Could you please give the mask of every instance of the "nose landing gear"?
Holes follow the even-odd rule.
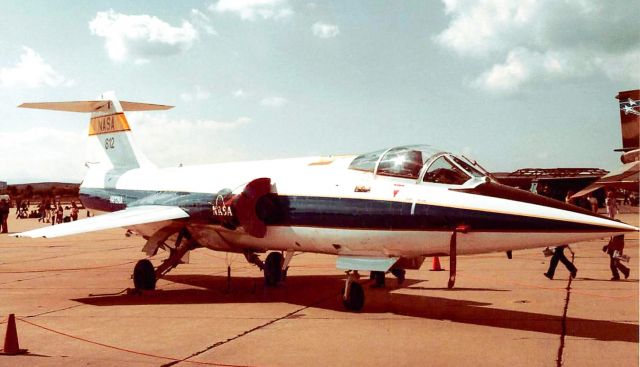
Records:
[[[345,284],[343,298],[343,305],[349,310],[353,311],[357,311],[361,310],[364,304],[365,297],[363,288],[359,282],[360,276],[357,270],[355,271],[346,271],[347,277]]]

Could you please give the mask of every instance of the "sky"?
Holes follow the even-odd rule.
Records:
[[[44,181],[80,182],[85,172],[85,147],[89,115],[85,114],[15,108],[23,102],[89,100],[97,98],[104,91],[114,91],[121,100],[174,105],[170,111],[126,113],[139,146],[158,166],[168,166],[334,154],[357,154],[399,145],[427,144],[471,156],[491,171],[510,171],[527,167],[595,167],[611,170],[619,166],[621,139],[617,92],[640,88],[640,2],[633,0],[609,2],[591,0],[295,1],[291,0],[123,1],[98,2],[1,0],[0,6],[0,180],[14,183]]]

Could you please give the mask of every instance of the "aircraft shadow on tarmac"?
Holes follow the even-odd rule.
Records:
[[[346,312],[340,300],[344,279],[343,275],[327,276],[289,276],[284,284],[274,288],[265,288],[262,278],[250,277],[232,277],[230,290],[225,276],[201,275],[168,275],[163,278],[174,283],[189,285],[194,288],[160,290],[148,292],[142,295],[117,295],[81,298],[74,301],[96,306],[149,305],[176,304],[212,304],[281,302],[342,312]],[[361,313],[390,313],[406,316],[437,320],[447,320],[460,323],[558,335],[562,334],[562,316],[493,308],[490,303],[408,294],[393,291],[396,287],[396,279],[388,278],[386,289],[366,289],[367,302]],[[618,341],[638,343],[638,325],[629,323],[566,317],[567,336],[595,339],[605,341]],[[448,290],[441,288],[410,287],[424,281],[407,279],[403,287],[409,290]],[[458,298],[462,292],[469,291],[472,298],[475,292],[505,291],[499,289],[471,288],[455,290]]]

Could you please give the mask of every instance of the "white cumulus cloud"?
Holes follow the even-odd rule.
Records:
[[[588,75],[594,70],[594,66],[583,60],[580,54],[574,55],[570,53],[561,51],[547,51],[543,53],[532,51],[526,48],[517,48],[508,52],[505,62],[494,64],[491,68],[475,79],[474,84],[479,87],[493,91],[510,93],[517,92],[519,87],[524,84],[540,83]]]
[[[254,20],[259,17],[266,19],[280,19],[287,18],[293,15],[293,11],[288,5],[286,0],[219,0],[216,4],[212,4],[209,6],[209,10],[221,13],[228,12],[234,13],[244,20]]]
[[[165,114],[157,113],[136,112],[127,114],[136,142],[144,153],[159,166],[176,166],[180,163],[189,164],[200,164],[236,160],[247,154],[231,146],[225,141],[225,137],[236,129],[245,126],[252,121],[249,117],[240,117],[231,121],[171,119]],[[2,160],[2,179],[12,182],[19,181],[64,181],[79,182],[86,172],[87,148],[88,139],[96,139],[87,136],[86,129],[71,131],[42,127],[37,127],[22,131],[10,132],[0,131],[0,139],[3,143],[2,151],[11,153],[11,158]]]
[[[511,93],[531,84],[573,78],[579,78],[601,74],[613,80],[640,80],[640,30],[640,2],[628,0],[607,3],[595,0],[526,0],[520,1],[498,0],[443,0],[446,14],[451,18],[449,26],[434,38],[436,43],[457,53],[461,57],[470,58],[476,62],[490,63],[487,69],[475,78],[474,85],[490,91]]]
[[[283,97],[277,96],[272,96],[270,97],[264,98],[260,101],[260,105],[267,107],[276,108],[282,107],[283,105],[287,103],[287,99]]]
[[[177,119],[170,119],[166,114],[137,112],[126,115],[133,124],[132,130],[137,142],[144,153],[155,163],[160,166],[174,166],[182,163],[186,165],[210,163],[216,161],[237,159],[239,153],[228,149],[221,151],[221,146],[227,146],[222,135],[249,124],[252,120],[247,117],[242,117],[229,121]],[[172,145],[170,149],[158,149],[168,144]]]
[[[63,131],[58,129],[38,127],[16,132],[0,132],[0,139],[3,143],[3,152],[11,152],[11,157],[3,159],[2,168],[3,178],[12,181],[18,180],[25,181],[79,181],[85,173],[85,152],[86,132]]]
[[[16,86],[33,88],[45,85],[48,86],[60,86],[58,85],[70,86],[74,84],[73,80],[68,80],[49,65],[44,60],[40,55],[31,48],[23,46],[23,51],[17,64],[12,67],[4,67],[0,68],[0,86],[7,87],[12,87]]]
[[[204,29],[207,34],[212,35],[219,35],[211,25],[211,20],[206,14],[201,11],[197,9],[191,9],[191,16],[192,22],[201,28]]]
[[[248,96],[249,94],[245,91],[242,89],[238,89],[234,91],[233,90],[232,95],[236,98],[244,98]]]
[[[315,22],[311,28],[313,33],[316,37],[323,38],[332,38],[337,36],[340,32],[338,25],[324,23],[320,22]]]
[[[203,88],[198,85],[195,85],[193,91],[189,92],[184,92],[180,94],[181,99],[182,99],[187,102],[193,101],[196,100],[205,100],[209,98],[210,96],[210,92]]]
[[[95,17],[88,23],[92,34],[105,38],[105,47],[110,58],[116,61],[124,61],[131,58],[138,63],[143,63],[154,57],[177,54],[189,49],[198,38],[198,32],[191,23],[184,21],[179,27],[173,26],[154,16],[146,15],[127,15],[110,10],[103,12],[98,12]]]

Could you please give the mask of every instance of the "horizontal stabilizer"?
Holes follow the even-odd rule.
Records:
[[[111,100],[96,100],[92,101],[82,101],[60,102],[46,102],[24,103],[17,107],[27,108],[75,112],[85,112],[85,113],[102,111],[106,112],[111,110]],[[119,101],[123,111],[140,111],[165,110],[173,108],[172,106],[137,102]]]
[[[135,102],[120,101],[123,111],[140,111],[163,110],[167,110],[173,108],[174,106],[155,104]]]
[[[600,179],[573,195],[572,198],[582,197],[603,187],[611,190],[617,188],[625,189],[630,191],[637,190],[640,173],[640,162],[636,161],[636,162],[627,163],[615,170],[600,178]]]
[[[84,233],[107,229],[130,226],[161,221],[177,219],[188,218],[189,216],[185,211],[178,207],[172,206],[163,206],[149,205],[147,206],[139,206],[76,221],[52,226],[48,226],[20,233],[13,234],[12,236],[19,237],[39,238],[40,237],[51,238]]]

